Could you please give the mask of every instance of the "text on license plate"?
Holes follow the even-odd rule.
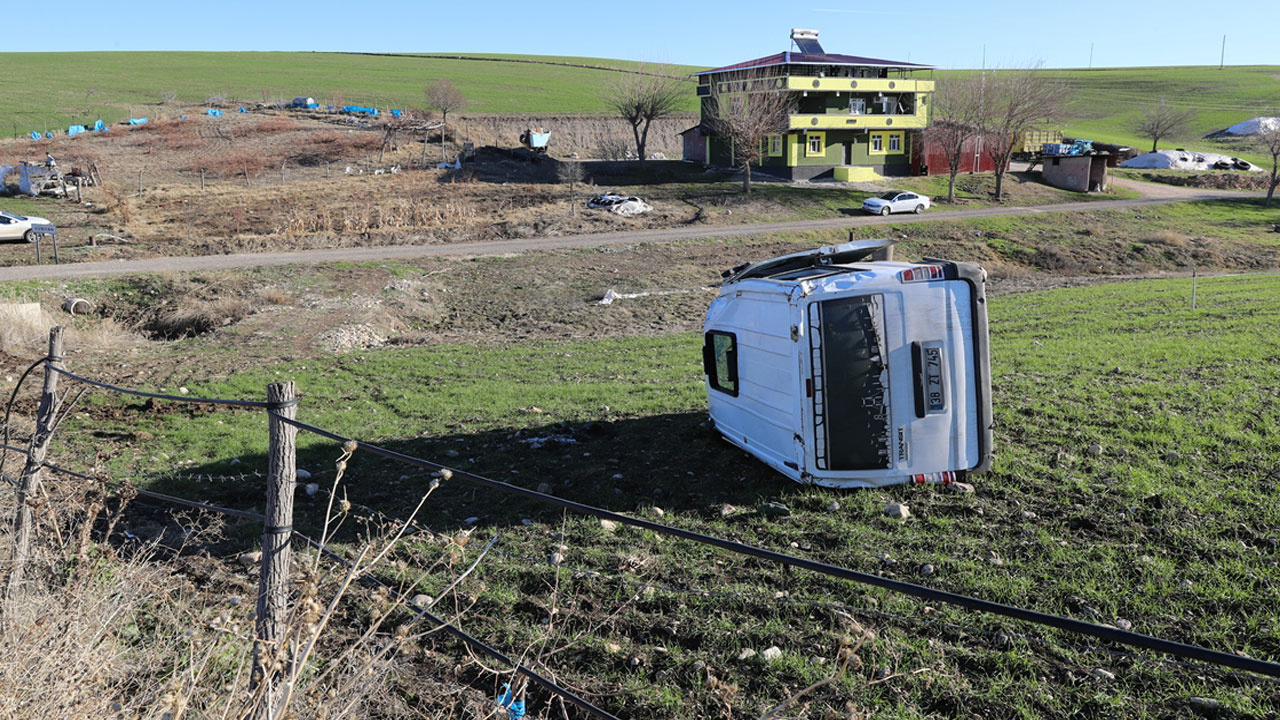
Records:
[[[943,379],[943,371],[941,353],[941,349],[936,347],[924,347],[925,401],[927,412],[941,412],[945,410],[945,397]]]

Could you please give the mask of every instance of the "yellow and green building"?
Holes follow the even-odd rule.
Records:
[[[740,93],[766,92],[787,93],[790,109],[786,131],[764,139],[758,168],[768,174],[796,180],[823,178],[858,180],[912,173],[912,153],[923,146],[918,137],[929,124],[933,89],[932,66],[823,52],[785,52],[694,74],[701,103],[701,123],[683,133],[684,159],[710,166],[736,166],[733,147],[714,133],[708,114],[714,112],[713,92],[722,96]]]

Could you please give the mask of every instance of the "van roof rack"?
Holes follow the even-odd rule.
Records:
[[[810,267],[851,264],[865,259],[882,249],[893,245],[895,241],[888,239],[868,239],[803,251],[756,262],[743,264],[722,273],[725,285],[751,278],[761,278]]]

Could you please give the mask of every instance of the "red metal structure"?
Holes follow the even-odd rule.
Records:
[[[937,143],[926,141],[923,135],[914,135],[913,139],[910,160],[912,175],[932,175],[947,174],[949,170],[947,155]],[[994,172],[995,166],[989,156],[984,152],[979,138],[971,138],[965,143],[960,166],[960,173],[987,172]]]

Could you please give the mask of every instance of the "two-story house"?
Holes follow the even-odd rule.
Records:
[[[733,147],[713,132],[708,114],[714,112],[713,92],[734,93],[736,88],[748,87],[747,92],[780,92],[788,95],[790,109],[786,132],[766,138],[758,165],[764,173],[797,180],[832,178],[839,180],[874,179],[875,175],[910,175],[913,143],[929,122],[934,80],[917,78],[920,74],[931,73],[933,66],[823,52],[813,31],[792,31],[801,52],[785,52],[693,74],[698,79],[697,93],[701,100],[701,123],[683,133],[685,160],[720,166],[735,166]]]

